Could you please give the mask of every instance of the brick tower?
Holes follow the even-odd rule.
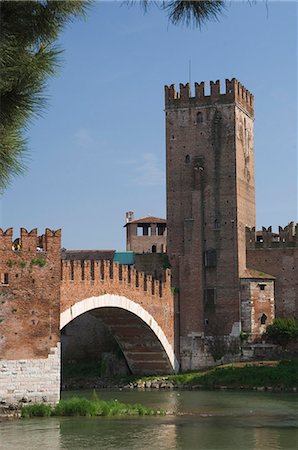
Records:
[[[236,79],[226,80],[225,93],[220,93],[220,81],[210,82],[210,95],[206,95],[204,83],[195,83],[195,96],[191,96],[189,84],[180,84],[180,92],[176,93],[174,85],[165,87],[167,190],[167,202],[168,252],[172,268],[172,284],[177,294],[177,327],[176,332],[180,337],[180,357],[182,369],[194,369],[202,365],[203,352],[202,337],[214,334],[229,336],[239,336],[240,328],[240,278],[245,277],[246,257],[245,226],[255,227],[254,141],[254,97]]]

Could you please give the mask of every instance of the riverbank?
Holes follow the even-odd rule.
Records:
[[[89,389],[93,388],[100,389],[108,388],[131,389],[187,389],[191,390],[200,389],[223,389],[273,391],[277,391],[298,392],[298,360],[292,360],[290,361],[262,361],[247,363],[237,363],[220,366],[207,370],[164,376],[136,377],[131,377],[107,379],[102,379],[98,377],[87,378],[71,379],[65,380],[64,385],[64,389]]]

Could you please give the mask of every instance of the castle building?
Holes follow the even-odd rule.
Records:
[[[134,213],[130,211],[126,213],[126,251],[132,251],[138,254],[147,253],[166,253],[167,232],[166,221],[165,219],[150,216],[138,219],[134,219]]]
[[[193,97],[189,85],[181,85],[178,93],[173,85],[165,88],[167,197],[167,220],[150,216],[136,220],[132,211],[126,212],[127,253],[110,250],[61,250],[61,230],[47,230],[39,237],[36,229],[29,232],[22,227],[20,238],[13,240],[13,229],[0,230],[0,360],[1,364],[0,395],[8,401],[21,401],[24,395],[34,401],[57,402],[60,394],[60,330],[80,316],[84,316],[68,332],[62,331],[64,341],[82,326],[86,328],[85,339],[78,332],[78,340],[67,343],[72,348],[101,341],[105,331],[98,329],[97,318],[101,318],[125,352],[135,374],[139,370],[143,373],[170,370],[194,370],[214,363],[234,349],[239,358],[239,339],[242,332],[248,333],[251,344],[260,341],[267,326],[276,317],[292,317],[298,320],[298,225],[291,222],[275,234],[271,227],[256,231],[256,218],[254,164],[254,96],[236,80],[226,80],[225,91],[221,93],[220,82],[210,82],[210,94],[206,93],[204,83],[196,83]],[[214,351],[217,344],[221,346],[221,357]],[[41,383],[40,372],[45,382]]]
[[[176,292],[176,335],[180,337],[178,344],[182,369],[193,369],[199,367],[203,357],[203,338],[209,335],[219,335],[232,338],[239,337],[241,330],[251,333],[252,337],[259,337],[274,317],[276,300],[278,300],[277,313],[297,312],[298,277],[297,272],[297,229],[283,230],[277,245],[270,230],[263,232],[264,238],[260,246],[255,235],[256,218],[254,164],[254,96],[236,80],[226,80],[225,91],[221,92],[220,81],[210,82],[210,94],[206,95],[204,82],[195,84],[195,93],[192,97],[189,84],[180,84],[180,91],[176,92],[174,85],[165,86],[167,199],[167,251],[171,265],[173,286]],[[277,294],[283,298],[274,299],[274,286],[276,277]]]

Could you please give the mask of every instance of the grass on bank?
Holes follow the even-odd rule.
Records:
[[[181,374],[170,376],[169,378],[174,380],[177,384],[181,384],[185,386],[201,385],[209,388],[213,388],[219,386],[227,386],[232,388],[243,387],[249,388],[265,386],[289,388],[298,387],[298,360],[274,362],[250,363],[244,365],[240,364],[231,364],[211,369],[207,371]]]
[[[98,399],[97,395],[94,393],[92,401],[82,397],[73,397],[69,399],[60,400],[58,404],[54,406],[43,404],[26,405],[22,409],[21,414],[23,418],[38,417],[61,416],[115,416],[120,415],[137,416],[135,415],[144,416],[163,415],[166,413],[162,410],[158,410],[146,407],[140,404],[126,404],[116,401],[118,400],[105,401]]]
[[[131,377],[130,382],[152,381],[172,380],[176,387],[190,388],[195,385],[209,389],[217,388],[221,386],[226,386],[234,389],[245,388],[249,389],[255,387],[268,387],[285,389],[298,387],[298,359],[293,360],[271,361],[258,361],[247,363],[233,363],[205,370],[181,373],[173,375],[140,377]]]

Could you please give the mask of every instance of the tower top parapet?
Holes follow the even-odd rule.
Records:
[[[234,78],[230,80],[226,79],[225,82],[225,92],[221,93],[220,79],[215,82],[210,81],[210,95],[206,95],[205,90],[205,82],[199,83],[195,82],[195,96],[191,97],[191,89],[189,83],[185,84],[180,83],[179,88],[179,92],[175,90],[175,85],[165,86],[165,107],[166,109],[184,108],[194,106],[204,106],[219,103],[236,103],[246,110],[252,117],[254,114],[254,96],[236,79]]]

